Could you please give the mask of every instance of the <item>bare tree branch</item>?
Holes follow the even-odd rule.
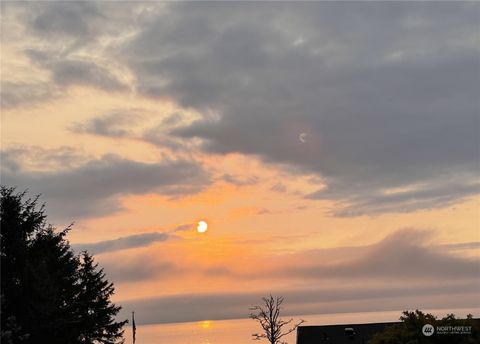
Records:
[[[263,330],[263,333],[258,333],[252,334],[253,340],[267,339],[272,344],[288,344],[288,343],[280,340],[280,339],[293,332],[305,321],[301,319],[298,323],[293,323],[294,319],[284,320],[280,318],[281,306],[285,298],[281,297],[274,298],[271,294],[268,298],[262,298],[263,304],[262,306],[257,305],[249,308],[252,312],[249,317],[254,320],[258,321]],[[288,326],[292,326],[289,329],[283,329]]]

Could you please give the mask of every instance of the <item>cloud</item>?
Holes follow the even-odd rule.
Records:
[[[199,321],[207,319],[215,320],[224,319],[247,318],[250,306],[261,303],[261,297],[271,294],[284,296],[285,300],[283,315],[319,314],[324,313],[357,312],[412,309],[418,306],[419,309],[473,307],[480,305],[475,297],[478,293],[478,281],[466,283],[450,283],[422,286],[414,288],[403,287],[371,287],[363,285],[359,286],[346,285],[333,288],[319,286],[315,288],[286,290],[274,290],[270,289],[254,292],[206,294],[184,294],[126,301],[122,302],[123,309],[119,317],[128,317],[129,310],[135,309],[138,314],[138,323],[145,324]]]
[[[77,251],[81,251],[86,250],[93,254],[97,254],[115,251],[148,246],[156,242],[169,240],[168,239],[172,236],[167,233],[159,232],[151,232],[145,233],[132,235],[115,239],[103,241],[92,243],[83,243],[72,245],[73,248]]]
[[[476,195],[480,192],[480,183],[475,179],[461,181],[455,181],[453,180],[448,183],[442,180],[432,181],[422,187],[411,190],[398,192],[391,194],[386,194],[381,192],[366,194],[354,194],[349,196],[346,189],[342,194],[342,198],[346,204],[342,208],[331,211],[334,215],[342,217],[349,217],[367,214],[379,214],[389,212],[409,212],[421,209],[426,209],[449,206],[456,203],[461,199]],[[309,199],[319,199],[338,198],[340,197],[331,194],[329,188],[306,195]]]
[[[456,250],[471,250],[480,249],[480,242],[465,242],[463,243],[447,244],[441,246],[446,249],[455,251]]]
[[[7,9],[15,9],[10,13],[15,13],[24,28],[24,33],[33,36],[37,42],[48,42],[52,46],[64,51],[82,50],[85,46],[98,48],[100,38],[117,38],[127,30],[133,29],[133,25],[144,13],[141,4],[124,3],[118,4],[100,2],[67,1],[58,3],[46,2],[38,2],[27,4],[20,2],[8,4]]]
[[[143,134],[140,137],[141,139],[158,147],[166,147],[173,151],[190,151],[193,149],[197,149],[196,145],[191,144],[182,138],[174,137],[165,132],[165,128],[163,124],[160,124],[145,130]]]
[[[113,75],[105,68],[98,65],[93,62],[70,59],[68,60],[58,61],[46,66],[52,73],[54,81],[63,86],[67,86],[73,84],[77,84],[92,85],[108,91],[120,90],[125,89],[125,86]]]
[[[124,78],[133,83],[136,94],[161,99],[172,99],[185,108],[203,114],[200,120],[183,122],[175,115],[159,126],[146,131],[142,137],[145,141],[179,151],[200,147],[205,151],[216,154],[240,153],[259,157],[265,162],[303,174],[317,174],[323,182],[304,195],[310,199],[329,199],[337,202],[335,217],[413,211],[447,206],[478,194],[479,160],[477,95],[480,84],[476,38],[478,3],[433,3],[329,2],[293,4],[287,3],[213,3],[123,4],[74,2],[67,3],[9,4],[8,8],[22,9],[19,14],[8,10],[9,22],[23,28],[30,41],[24,51],[36,65],[52,73],[51,89],[64,89],[72,85],[88,85],[108,91],[130,90]],[[5,101],[12,106],[28,99],[43,99],[44,94],[33,82],[10,87]],[[106,132],[108,119],[103,118],[82,128],[107,135],[124,134],[123,130]],[[394,195],[383,191],[394,188],[407,188],[412,185],[423,185],[415,191]],[[308,133],[307,143],[298,139],[300,133]],[[5,32],[17,32],[14,25]]]
[[[148,126],[149,118],[145,115],[143,110],[138,108],[132,108],[130,109],[118,109],[112,110],[105,114],[94,117],[85,122],[78,122],[68,127],[73,133],[88,134],[112,138],[128,138],[145,142],[160,148],[166,147],[173,152],[189,152],[198,147],[180,138],[168,135],[168,131],[173,127],[180,124],[186,118],[179,113],[171,114],[159,121],[155,124]]]
[[[196,224],[192,223],[188,224],[185,224],[177,226],[173,231],[173,232],[186,231],[190,230],[195,229]]]
[[[4,169],[13,172],[19,171],[23,168],[27,167],[29,169],[46,171],[47,170],[66,168],[73,168],[85,163],[91,158],[81,150],[70,146],[62,146],[50,149],[43,148],[38,146],[16,145],[12,145],[0,152],[0,155]]]
[[[156,260],[153,256],[142,255],[135,257],[122,257],[120,264],[118,256],[109,257],[105,256],[100,256],[99,261],[107,276],[107,278],[115,283],[137,283],[150,280],[153,278],[165,279],[174,278],[179,274],[184,273],[186,269],[178,266],[173,262],[161,261]]]
[[[411,229],[403,229],[395,232],[373,244],[364,246],[352,246],[300,251],[292,253],[266,255],[260,258],[263,263],[252,270],[244,270],[243,264],[224,266],[229,272],[228,274],[238,279],[268,281],[273,284],[283,280],[295,281],[299,283],[314,283],[318,281],[348,284],[361,281],[381,283],[386,280],[396,283],[401,283],[406,280],[418,282],[433,281],[445,281],[453,278],[463,281],[475,280],[480,272],[480,267],[475,257],[470,258],[453,254],[452,251],[459,249],[475,249],[478,243],[469,243],[450,245],[434,245],[430,243],[434,232]],[[221,270],[222,266],[214,267]]]
[[[134,108],[133,110],[115,110],[102,116],[99,116],[91,119],[85,123],[76,123],[69,128],[76,133],[83,133],[109,137],[128,137],[133,135],[131,128],[140,118],[140,116]]]
[[[474,280],[480,272],[480,266],[475,259],[461,258],[444,252],[443,248],[428,245],[428,239],[432,232],[411,230],[401,230],[394,233],[375,244],[360,251],[353,255],[355,249],[351,249],[344,259],[338,262],[330,263],[324,263],[319,259],[315,259],[315,252],[310,252],[310,260],[303,259],[301,254],[297,257],[290,257],[291,261],[307,261],[311,263],[294,264],[286,268],[279,268],[277,272],[291,278],[308,279],[327,279],[378,280],[383,280],[387,278],[392,281],[413,280],[417,281],[426,280],[452,280],[450,279]]]
[[[76,1],[58,2],[40,2],[33,3],[15,2],[4,5],[4,35],[1,40],[6,42],[8,61],[13,67],[20,66],[23,76],[20,80],[17,73],[8,75],[6,81],[2,81],[2,107],[30,106],[54,98],[66,95],[67,87],[74,85],[92,86],[105,91],[114,91],[129,90],[124,79],[125,71],[119,71],[120,65],[115,63],[115,56],[110,56],[107,50],[109,43],[131,29],[134,21],[131,10],[138,6]],[[26,63],[22,53],[34,64]]]
[[[284,315],[397,310],[420,308],[443,308],[478,307],[479,274],[480,270],[477,260],[461,258],[449,254],[443,245],[432,245],[432,231],[399,230],[373,245],[314,250],[260,258],[263,263],[242,273],[233,266],[206,266],[200,271],[194,271],[210,278],[233,278],[237,282],[243,279],[256,286],[255,291],[169,295],[121,302],[125,310],[136,309],[141,324],[241,318],[247,317],[251,305],[260,302],[260,298],[271,293],[286,297]],[[180,278],[181,274],[193,273],[187,269],[168,267],[158,275],[158,269],[150,268],[148,263],[146,268],[140,267],[142,278]],[[296,287],[287,289],[278,281],[287,281]],[[470,248],[472,243],[461,244]],[[269,283],[258,283],[266,279]],[[144,258],[137,261],[149,261]]]
[[[115,155],[106,155],[99,159],[89,160],[78,166],[71,168],[49,171],[10,170],[5,166],[2,171],[2,183],[11,186],[16,186],[20,189],[27,189],[34,194],[42,194],[42,200],[46,201],[48,212],[53,218],[70,221],[85,217],[100,216],[112,213],[122,209],[119,199],[122,196],[155,193],[171,197],[179,197],[199,192],[211,183],[208,173],[199,165],[193,161],[181,160],[167,160],[156,163],[146,163],[125,159]]]
[[[36,15],[31,18],[30,27],[32,31],[39,35],[62,36],[69,36],[77,38],[82,37],[82,38],[91,37],[105,19],[101,13],[96,3],[92,2],[88,2],[70,1],[71,2],[51,3],[44,3],[36,5]]]
[[[234,176],[230,174],[224,174],[219,178],[222,180],[227,183],[232,184],[236,186],[254,185],[258,183],[258,178],[253,176],[250,177],[245,179],[240,178],[236,176]]]
[[[102,66],[93,60],[66,56],[57,56],[49,52],[34,50],[31,49],[26,51],[27,56],[35,63],[41,67],[47,70],[51,73],[53,81],[59,86],[64,87],[72,85],[83,85],[92,86],[107,91],[115,91],[126,90],[127,86],[121,82],[117,76],[112,73],[106,66]]]
[[[473,37],[478,21],[472,14],[479,4],[383,3],[304,3],[297,7],[289,4],[203,4],[187,3],[168,6],[167,11],[151,21],[121,50],[124,61],[136,76],[138,91],[149,96],[170,97],[186,107],[192,107],[206,114],[205,118],[171,131],[173,137],[202,139],[204,151],[219,154],[237,152],[260,157],[266,162],[292,167],[299,173],[317,173],[328,184],[328,192],[314,190],[306,197],[315,198],[324,197],[338,201],[344,208],[332,214],[340,216],[411,211],[435,207],[443,207],[462,200],[478,192],[478,111],[477,92],[479,88],[478,48]],[[383,189],[404,187],[418,183],[428,184],[424,190],[401,197],[381,194]],[[300,132],[308,132],[309,140],[304,144],[297,139]],[[302,36],[303,44],[293,44]],[[212,119],[211,111],[219,115]]]
[[[271,190],[274,191],[284,193],[288,191],[288,189],[286,185],[282,183],[277,183],[271,187]]]
[[[478,243],[466,243],[450,247],[443,245],[431,245],[430,240],[432,231],[423,231],[406,229],[398,231],[371,245],[363,246],[340,247],[328,249],[309,250],[283,254],[269,254],[255,258],[264,262],[253,269],[246,269],[243,261],[226,264],[207,265],[202,269],[197,269],[196,273],[209,277],[223,277],[238,281],[257,281],[260,286],[267,282],[273,286],[282,281],[288,280],[297,283],[310,284],[320,281],[337,284],[366,283],[380,283],[387,281],[398,284],[408,280],[417,283],[437,281],[447,281],[453,279],[460,281],[474,281],[480,272],[480,267],[474,258],[460,257],[449,252],[459,249],[475,249]]]
[[[59,95],[60,91],[50,83],[46,82],[14,82],[6,80],[2,80],[1,85],[0,97],[2,109],[9,109],[21,106],[31,106],[43,101],[51,99]]]

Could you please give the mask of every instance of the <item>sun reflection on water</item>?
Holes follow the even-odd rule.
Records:
[[[199,322],[200,327],[204,329],[209,329],[212,325],[212,321],[208,320],[204,320],[204,321]]]

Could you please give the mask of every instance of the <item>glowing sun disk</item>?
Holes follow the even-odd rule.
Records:
[[[207,231],[208,227],[208,226],[207,222],[202,220],[203,221],[199,221],[197,225],[197,230],[199,233],[203,233]]]

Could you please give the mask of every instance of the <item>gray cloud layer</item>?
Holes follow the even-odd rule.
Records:
[[[26,53],[32,61],[51,72],[53,81],[58,85],[62,87],[73,85],[82,85],[93,86],[108,91],[117,91],[127,88],[109,70],[93,61],[77,58],[65,56],[56,56],[50,52],[45,52],[33,50],[28,50]]]
[[[131,258],[121,258],[120,261],[118,256],[112,259],[101,255],[100,262],[106,273],[108,279],[115,283],[139,283],[153,279],[151,278],[166,279],[172,278],[179,274],[188,272],[190,269],[183,268],[172,262],[166,261],[158,261],[153,257],[147,257],[143,256]]]
[[[1,84],[0,97],[2,109],[8,109],[23,105],[32,105],[52,98],[59,94],[59,90],[49,83],[45,82],[14,82],[1,79]]]
[[[392,287],[376,288],[354,285],[350,285],[334,288],[327,288],[320,286],[315,288],[291,290],[268,290],[246,293],[203,294],[188,294],[127,301],[122,303],[123,309],[118,318],[127,317],[131,310],[135,310],[138,315],[138,323],[144,324],[209,320],[243,318],[248,316],[250,307],[261,302],[260,298],[266,296],[271,292],[275,295],[283,295],[286,301],[284,315],[291,315],[392,310],[422,308],[436,308],[440,306],[452,308],[465,307],[478,307],[480,304],[475,297],[478,293],[478,282],[467,283],[449,283],[441,285],[430,285],[422,287]]]
[[[46,201],[48,212],[53,218],[71,221],[87,216],[98,216],[107,214],[120,210],[121,206],[118,200],[118,196],[135,194],[156,193],[176,197],[199,192],[209,185],[210,177],[199,165],[192,161],[182,160],[173,161],[169,160],[157,163],[145,163],[124,159],[114,155],[109,155],[97,160],[90,160],[78,166],[68,169],[62,169],[51,172],[27,171],[20,169],[10,169],[6,165],[2,170],[2,184],[9,186],[16,186],[20,189],[28,188],[32,194],[42,194],[42,199]]]
[[[480,266],[477,260],[457,257],[447,251],[458,249],[478,249],[478,243],[465,243],[447,246],[429,244],[430,231],[401,230],[372,245],[306,251],[272,257],[262,257],[254,272],[240,272],[229,266],[214,266],[198,267],[180,266],[172,262],[164,261],[158,262],[143,256],[119,264],[106,260],[106,273],[117,282],[134,282],[140,280],[181,278],[185,273],[191,277],[197,274],[210,278],[233,278],[237,281],[244,280],[258,286],[255,292],[207,294],[187,294],[158,297],[144,300],[132,300],[122,303],[127,312],[132,308],[142,315],[140,322],[145,323],[191,321],[245,317],[248,313],[248,307],[264,296],[273,293],[284,295],[288,303],[287,313],[294,314],[388,310],[412,308],[452,308],[477,306]],[[289,280],[296,287],[289,290],[278,287],[278,282]],[[132,279],[128,273],[133,273],[136,279]]]
[[[351,283],[355,281],[375,281],[380,282],[386,279],[393,282],[400,283],[406,280],[417,281],[447,281],[453,278],[464,281],[470,281],[476,279],[480,273],[480,266],[475,259],[455,256],[452,252],[459,248],[473,250],[479,247],[477,242],[457,244],[451,246],[445,245],[436,246],[428,244],[428,238],[432,232],[407,229],[398,231],[371,246],[358,246],[302,251],[292,254],[277,255],[261,258],[262,262],[255,270],[250,272],[238,270],[236,266],[215,265],[197,269],[197,273],[212,277],[233,278],[237,280],[262,281],[280,281],[286,279],[301,282],[310,281],[314,283],[321,281],[342,281],[342,283]],[[149,266],[142,266],[140,256],[138,261],[131,262],[146,280],[156,278],[159,269],[153,269]],[[127,262],[124,266],[128,269],[133,269]],[[149,244],[151,240],[147,240],[142,246]],[[142,261],[149,261],[149,257],[144,257]],[[184,273],[189,269],[185,269],[176,273]]]
[[[133,235],[122,237],[115,239],[92,243],[88,243],[78,244],[72,246],[75,250],[80,251],[86,250],[92,254],[97,254],[121,250],[148,246],[156,242],[168,240],[171,236],[169,234],[161,232],[151,232],[149,233],[145,233]]]
[[[76,133],[82,133],[110,137],[119,137],[132,136],[131,127],[139,120],[139,116],[134,109],[130,110],[121,110],[113,111],[104,115],[96,117],[84,123],[76,123],[69,128]]]
[[[290,164],[301,172],[315,172],[325,177],[329,188],[309,194],[308,198],[327,198],[341,201],[346,207],[333,214],[341,216],[414,210],[448,205],[478,192],[479,146],[478,142],[479,110],[477,95],[480,85],[478,50],[472,35],[478,28],[478,20],[472,13],[478,11],[478,4],[466,3],[341,3],[264,4],[240,3],[175,4],[171,6],[167,15],[151,21],[121,52],[137,77],[139,90],[149,95],[173,97],[185,106],[218,110],[219,118],[201,120],[189,126],[175,129],[171,134],[186,138],[203,138],[206,151],[222,154],[236,152],[257,155],[269,162]],[[384,195],[383,189],[408,186],[412,184],[423,184],[420,189],[398,196]],[[306,143],[299,142],[298,136],[302,131],[308,134]]]
[[[365,214],[376,214],[388,212],[410,212],[419,209],[428,209],[448,206],[453,204],[462,198],[477,195],[480,191],[480,182],[474,179],[469,180],[467,176],[467,181],[461,181],[451,180],[445,184],[443,180],[437,180],[431,181],[428,185],[406,191],[399,192],[392,194],[384,194],[380,192],[350,196],[346,195],[350,204],[338,210],[332,210],[334,215],[346,217],[355,216]],[[307,198],[316,199],[328,199],[331,194],[330,190],[321,190],[308,195]]]
[[[303,263],[298,266],[289,267],[278,272],[291,278],[312,279],[320,279],[337,278],[357,280],[383,280],[387,278],[392,281],[413,280],[417,281],[426,280],[436,280],[447,281],[452,279],[475,280],[480,274],[480,265],[477,260],[457,257],[445,251],[443,247],[431,246],[425,241],[431,233],[411,230],[400,230],[369,247],[365,248],[353,257],[347,258],[360,248],[353,248],[344,251],[345,257],[342,261],[331,264],[325,263],[315,255],[323,252],[310,252],[310,259],[302,259],[302,255],[295,257],[294,261],[301,261],[310,263]],[[467,247],[475,248],[474,243],[468,243]]]
[[[352,281],[379,282],[387,280],[397,283],[404,281],[447,281],[453,278],[460,280],[475,280],[480,274],[480,265],[475,258],[460,257],[452,253],[457,249],[474,250],[478,248],[478,243],[474,242],[451,245],[433,245],[428,242],[433,232],[405,229],[397,231],[374,244],[367,246],[342,247],[327,249],[310,250],[276,257],[270,264],[266,264],[264,269],[260,269],[254,274],[243,277],[266,279],[273,278],[315,282],[317,281],[340,280],[350,284]]]
[[[77,1],[51,2],[37,1],[39,2],[14,2],[2,5],[2,11],[9,20],[5,20],[5,34],[2,38],[2,43],[7,44],[13,42],[16,50],[23,51],[28,58],[39,68],[49,72],[51,80],[39,82],[28,79],[22,81],[2,79],[2,107],[7,108],[33,105],[65,94],[69,86],[78,85],[94,87],[107,91],[114,91],[127,90],[127,86],[110,69],[114,60],[104,56],[103,48],[99,42],[100,38],[111,37],[116,37],[125,31],[132,19],[129,11],[116,11],[116,4],[98,4],[94,2]],[[32,69],[31,74],[37,74],[39,69]]]
[[[34,33],[40,36],[57,37],[67,36],[79,39],[94,38],[100,29],[102,24],[106,18],[100,11],[95,2],[69,1],[70,2],[50,3],[51,2],[35,4],[35,9],[36,15],[26,19],[29,27]]]
[[[480,159],[478,131],[480,110],[477,95],[480,88],[479,50],[475,34],[478,30],[478,2],[306,2],[302,3],[194,2],[161,4],[89,3],[38,4],[24,9],[22,20],[27,32],[39,39],[58,43],[52,51],[29,49],[24,51],[39,66],[51,72],[52,82],[63,87],[80,83],[108,90],[119,90],[125,87],[106,67],[87,55],[96,56],[100,38],[126,35],[130,37],[102,49],[102,56],[132,72],[136,92],[151,97],[170,98],[187,108],[193,108],[204,113],[205,118],[189,125],[178,124],[168,135],[156,135],[155,127],[144,137],[151,142],[158,142],[182,149],[177,139],[201,138],[205,151],[221,154],[237,152],[261,157],[266,162],[279,164],[301,173],[315,173],[323,178],[328,188],[315,187],[305,196],[311,199],[329,199],[337,201],[341,207],[331,213],[338,216],[353,216],[391,212],[406,212],[450,205],[478,193]],[[410,191],[395,195],[384,191],[393,188],[409,188]],[[299,140],[299,133],[307,133],[306,143]],[[22,87],[24,94],[33,93],[28,88]],[[11,98],[10,104],[20,103],[19,99]]]

